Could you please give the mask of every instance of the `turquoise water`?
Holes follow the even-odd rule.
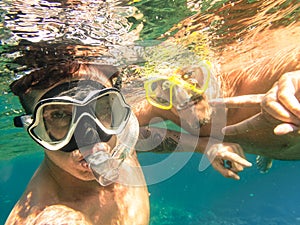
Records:
[[[151,210],[150,225],[278,225],[295,225],[300,224],[300,197],[299,190],[300,184],[298,180],[300,168],[300,162],[291,162],[275,161],[272,169],[266,174],[261,174],[254,166],[242,172],[240,181],[229,180],[223,177],[210,167],[203,172],[197,171],[202,155],[195,153],[183,168],[177,173],[166,180],[149,186]],[[20,109],[17,99],[9,94],[1,97],[2,102],[1,106],[2,114],[0,118],[1,124],[1,131],[0,188],[0,225],[4,223],[10,211],[23,192],[29,180],[42,159],[43,155],[41,148],[32,141],[23,129],[12,127],[13,110]],[[162,160],[169,155],[162,154],[144,153],[139,155],[140,163],[144,165]],[[149,172],[145,174],[147,180],[156,176],[157,174]],[[246,155],[253,164],[256,158],[252,155]]]
[[[151,205],[151,225],[295,225],[300,224],[300,209],[299,178],[300,162],[285,162],[275,161],[274,166],[268,174],[260,174],[255,167],[248,169],[241,174],[242,178],[239,182],[223,178],[210,167],[202,173],[197,170],[201,155],[195,154],[183,169],[166,181],[153,185],[149,186]],[[25,188],[27,183],[42,159],[42,152],[37,152],[24,156],[20,156],[10,160],[0,160],[0,172],[1,176],[0,181],[0,224],[4,223],[5,219],[13,206],[20,196]],[[152,159],[162,158],[165,156],[148,153],[143,153],[139,157],[142,164],[148,162]],[[254,162],[254,157],[248,156],[251,161]]]
[[[151,210],[151,225],[269,225],[295,225],[300,224],[300,196],[299,192],[300,184],[299,180],[300,162],[293,162],[275,161],[271,170],[266,174],[259,173],[255,166],[242,172],[240,181],[229,180],[223,177],[210,167],[203,172],[197,171],[202,155],[195,153],[180,171],[165,181],[149,186]],[[1,131],[0,188],[0,224],[3,224],[10,211],[23,192],[30,178],[42,160],[43,154],[40,147],[33,142],[23,129],[13,128],[12,123],[13,113],[12,109],[19,109],[20,107],[16,98],[9,95],[1,96],[2,102],[1,106],[2,114],[0,118],[1,124]],[[139,153],[140,164],[145,165],[162,160],[168,156],[167,154]],[[157,176],[157,174],[149,172],[145,174],[147,180]],[[247,155],[248,159],[254,164],[255,156]]]
[[[254,166],[242,172],[240,181],[229,180],[223,177],[210,167],[202,172],[198,171],[199,162],[202,156],[198,154],[194,154],[181,170],[166,180],[156,184],[149,185],[151,210],[151,225],[295,225],[300,224],[300,196],[298,192],[300,185],[298,180],[300,168],[300,162],[289,162],[275,161],[269,173],[261,174]],[[40,147],[30,139],[24,130],[13,127],[12,120],[14,116],[23,113],[17,99],[7,92],[9,82],[15,75],[8,74],[5,62],[1,57],[0,68],[1,75],[0,84],[0,179],[0,224],[3,224],[10,211],[21,195],[33,173],[40,163],[43,157]],[[164,1],[150,0],[136,1],[136,5],[144,15],[144,27],[141,33],[141,40],[154,40],[183,19],[195,13],[187,9],[185,0],[168,0]],[[141,164],[145,165],[162,160],[169,155],[162,154],[144,153],[139,155]],[[145,172],[146,179],[150,180],[159,174]],[[201,1],[204,9],[208,8],[211,1]],[[254,164],[255,156],[247,155],[248,159]],[[133,18],[129,18],[135,25],[140,23]],[[213,1],[219,6],[225,1]],[[187,153],[180,153],[179,157]],[[2,39],[4,33],[0,33]],[[1,51],[3,46],[0,46]]]

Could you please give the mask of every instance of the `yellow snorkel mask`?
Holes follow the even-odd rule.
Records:
[[[181,110],[186,108],[198,101],[202,99],[202,96],[206,90],[208,88],[211,74],[211,63],[208,61],[202,61],[200,65],[196,67],[192,67],[186,73],[185,70],[187,69],[175,69],[172,74],[170,70],[171,75],[154,75],[148,76],[144,84],[146,94],[146,98],[150,104],[156,107],[161,109],[168,110],[174,107],[178,110]],[[198,69],[198,73],[194,71]]]

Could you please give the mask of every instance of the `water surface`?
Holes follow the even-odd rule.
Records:
[[[24,113],[16,97],[9,93],[8,85],[13,80],[34,69],[42,67],[47,63],[55,63],[73,58],[116,64],[119,66],[142,63],[143,49],[173,37],[184,40],[191,30],[201,30],[207,39],[200,39],[209,43],[201,53],[203,57],[208,57],[213,49],[217,53],[226,49],[227,45],[237,40],[242,42],[244,35],[257,28],[283,25],[287,26],[299,20],[299,1],[274,1],[265,1],[264,7],[268,7],[267,14],[257,16],[255,20],[242,26],[236,23],[223,25],[225,20],[240,17],[254,16],[258,12],[250,7],[247,11],[217,11],[226,1],[200,1],[164,0],[120,1],[108,10],[102,10],[101,1],[87,1],[78,7],[70,1],[57,2],[47,1],[5,1],[0,2],[1,10],[0,33],[1,37],[0,56],[0,171],[0,224],[3,224],[11,209],[19,198],[43,157],[42,148],[31,140],[24,130],[13,126],[13,117]],[[298,191],[300,184],[298,180],[300,166],[299,162],[286,162],[276,161],[268,174],[261,174],[254,166],[242,173],[240,181],[225,179],[210,167],[201,173],[197,169],[202,156],[195,153],[180,171],[165,181],[149,186],[151,205],[151,225],[289,225],[300,225],[300,195]],[[144,153],[139,155],[141,164],[145,165],[162,160],[169,156],[164,154]],[[242,1],[247,6],[259,5],[263,1]],[[146,172],[146,180],[159,174]],[[248,155],[248,159],[254,163],[256,156]],[[208,15],[214,11],[216,15],[213,20]],[[274,20],[270,23],[268,15],[274,15]],[[295,4],[291,11],[287,5]],[[139,31],[128,36],[129,31]],[[108,49],[109,54],[105,55]],[[193,46],[192,41],[189,46]]]

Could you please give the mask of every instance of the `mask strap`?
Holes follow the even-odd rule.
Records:
[[[115,80],[114,85],[113,83],[113,87],[119,89],[117,90],[121,90],[122,86],[122,77],[119,75],[118,75]]]
[[[61,85],[56,86],[43,95],[40,99],[41,100],[54,97],[54,96],[58,96],[63,93],[79,86],[82,87],[86,87],[90,86],[94,88],[96,89],[94,90],[101,90],[107,87],[97,82],[90,80],[75,80],[73,81],[72,81],[60,84]]]

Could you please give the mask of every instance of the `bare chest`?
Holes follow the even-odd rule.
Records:
[[[91,224],[96,225],[101,224],[110,225],[108,224],[141,225],[148,224],[149,216],[149,197],[147,189],[143,187],[120,187],[111,192],[102,192],[95,196],[88,198],[83,199],[80,201],[71,203],[73,204],[72,208],[76,209],[84,214],[84,215]]]

